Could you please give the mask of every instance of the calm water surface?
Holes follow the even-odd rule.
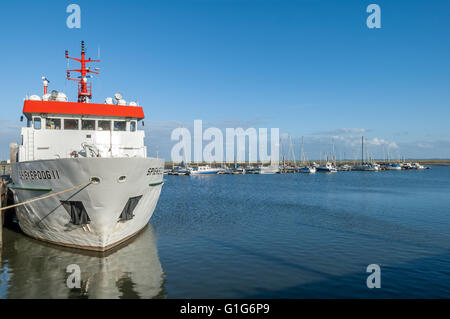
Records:
[[[183,177],[167,176],[157,208],[149,226],[131,242],[105,255],[92,254],[41,243],[11,230],[4,230],[0,269],[0,298],[238,298],[395,297],[450,297],[450,167],[434,167],[426,171],[374,172],[340,172],[335,174],[235,175]],[[66,285],[66,266],[78,263],[82,272],[82,289],[69,289]],[[370,264],[379,264],[381,268],[381,289],[368,289],[366,285],[366,267]]]

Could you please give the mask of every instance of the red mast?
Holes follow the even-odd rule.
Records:
[[[72,59],[81,63],[81,69],[67,70],[67,79],[79,82],[78,83],[78,102],[82,102],[87,103],[92,97],[92,88],[91,83],[87,83],[87,79],[91,77],[88,73],[100,74],[96,71],[90,71],[90,67],[86,68],[86,63],[93,62],[100,62],[100,60],[93,60],[90,58],[86,61],[85,56],[84,41],[81,41],[81,59],[74,58],[68,56],[68,50],[65,51],[65,57],[68,59]],[[70,73],[71,71],[75,72],[79,72],[81,75],[76,79],[70,78]],[[96,67],[95,70],[99,70]]]

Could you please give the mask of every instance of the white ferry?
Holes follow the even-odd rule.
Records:
[[[48,80],[44,77],[44,96],[32,95],[24,101],[23,112],[28,125],[21,130],[21,141],[16,162],[12,164],[12,176],[13,184],[8,185],[13,192],[16,203],[27,203],[15,208],[21,229],[28,235],[34,238],[61,245],[91,250],[103,251],[115,246],[136,234],[147,225],[159,198],[163,182],[164,159],[148,158],[144,142],[145,132],[138,129],[138,124],[144,117],[143,109],[134,102],[126,103],[120,94],[115,94],[116,104],[112,98],[107,98],[103,104],[90,103],[92,96],[91,85],[88,81],[89,73],[98,74],[98,69],[92,70],[86,67],[87,63],[100,61],[85,58],[84,42],[82,41],[81,59],[69,57],[66,50],[66,58],[81,62],[81,68],[76,70],[67,70],[67,78],[78,82],[78,102],[69,102],[63,93],[54,91],[47,93]],[[70,72],[79,72],[81,77],[74,79],[70,78]],[[38,197],[46,197],[45,199],[29,202]]]

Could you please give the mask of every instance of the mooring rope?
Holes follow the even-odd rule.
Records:
[[[31,203],[37,201],[52,197],[60,194],[86,186],[92,183],[92,181],[88,181],[90,182],[83,183],[77,186],[72,187],[58,192],[49,194],[44,196],[39,197],[20,203],[15,204],[8,206],[0,208],[0,211],[19,206]]]

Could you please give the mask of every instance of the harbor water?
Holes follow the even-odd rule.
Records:
[[[155,212],[148,226],[135,238],[106,254],[90,253],[42,243],[12,230],[4,229],[0,262],[0,298],[381,298],[450,297],[450,167],[433,166],[431,170],[320,173],[312,174],[170,176],[167,177]],[[378,264],[381,270],[381,288],[368,289],[366,282],[368,275],[366,269],[369,264]],[[67,288],[68,265],[78,265],[81,272],[81,288]]]

